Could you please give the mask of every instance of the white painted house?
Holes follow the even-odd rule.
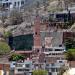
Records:
[[[0,0],[0,2],[4,7],[9,8],[13,8],[14,7],[19,8],[25,4],[26,0]]]

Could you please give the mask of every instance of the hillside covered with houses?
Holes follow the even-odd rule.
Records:
[[[73,0],[0,0],[0,75],[65,75],[65,73],[70,71],[71,68],[75,68],[75,1]]]

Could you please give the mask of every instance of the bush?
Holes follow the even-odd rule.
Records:
[[[8,44],[5,42],[1,42],[0,40],[0,55],[2,55],[6,54],[10,52],[10,48]]]
[[[65,55],[67,60],[71,61],[74,60],[75,60],[75,49],[69,49],[66,53]]]
[[[11,31],[8,31],[4,32],[4,37],[7,38],[10,36],[12,36],[12,32]]]
[[[24,60],[25,57],[23,55],[14,53],[14,55],[13,53],[9,59],[11,61],[15,61]]]
[[[34,70],[33,73],[33,75],[47,75],[47,71],[45,70]]]

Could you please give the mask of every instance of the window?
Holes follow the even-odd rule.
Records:
[[[55,53],[52,53],[52,55],[55,55]]]
[[[58,55],[58,53],[55,54]]]
[[[57,55],[62,55],[62,53],[57,53]]]
[[[46,66],[49,66],[49,64],[46,64]]]
[[[49,51],[52,51],[52,49],[49,49]]]
[[[61,49],[55,49],[55,51],[61,51]]]
[[[16,65],[16,63],[13,63],[13,65]]]
[[[55,72],[55,68],[53,68],[52,67],[51,72]]]
[[[28,68],[30,67],[30,64],[27,64],[25,65],[27,69]]]
[[[24,69],[18,69],[18,71],[24,71]]]
[[[7,1],[9,0],[4,0]]]
[[[35,64],[35,66],[38,66],[38,64]]]
[[[14,2],[14,6],[16,6],[16,2]]]
[[[15,65],[18,67],[22,67],[24,65],[20,64]]]
[[[10,6],[8,5],[10,4],[6,3],[6,7]]]
[[[21,5],[24,5],[24,1],[21,1]]]
[[[52,63],[51,66],[54,66],[56,64]]]
[[[46,47],[45,50],[47,53],[49,51]]]
[[[62,63],[62,61],[59,61],[59,63]]]
[[[49,75],[52,75],[51,71],[50,73],[49,71]]]
[[[18,7],[20,3],[19,2],[18,0]]]
[[[62,47],[61,43],[59,46],[60,47]]]
[[[51,53],[48,54],[51,55]]]
[[[10,1],[9,5],[13,4],[11,3]]]
[[[24,71],[29,71],[29,69],[25,69]]]
[[[35,35],[37,35],[37,32],[35,32]]]
[[[45,54],[48,56],[49,56],[49,54]]]
[[[56,72],[60,71],[58,70],[60,69],[56,68]]]
[[[41,51],[39,50],[38,48],[37,52]]]

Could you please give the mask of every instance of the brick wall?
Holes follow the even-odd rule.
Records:
[[[38,17],[36,17],[35,21],[34,25],[35,23],[34,28],[34,46],[36,47],[40,47],[41,46],[41,42],[40,31],[40,18]]]
[[[75,61],[69,61],[68,64],[69,62],[69,67],[75,68]]]

